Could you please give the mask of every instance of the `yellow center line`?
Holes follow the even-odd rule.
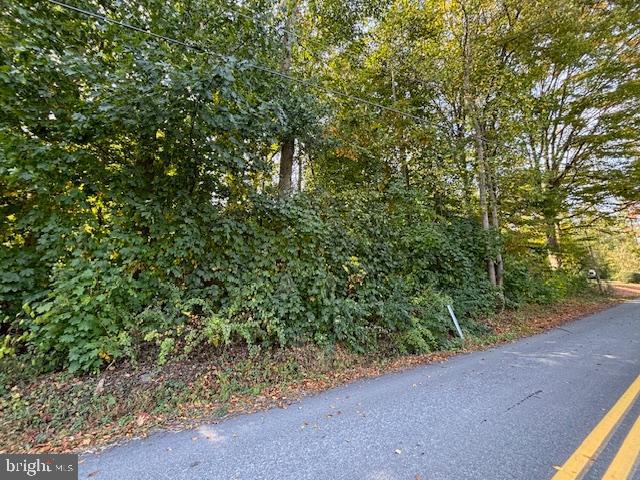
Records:
[[[552,478],[552,480],[575,480],[581,477],[585,473],[587,468],[595,459],[608,440],[613,431],[630,408],[640,392],[640,375],[635,380],[606,414],[572,455]]]
[[[622,444],[619,450],[603,477],[602,480],[626,480],[630,475],[640,455],[640,415],[632,427]]]

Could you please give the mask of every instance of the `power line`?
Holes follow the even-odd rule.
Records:
[[[167,42],[173,44],[179,45],[205,53],[203,48],[195,44],[185,42],[169,37],[164,36],[143,28],[137,27],[133,25],[118,21],[91,11],[86,10],[55,0],[48,0],[49,2],[59,6],[97,19],[142,33]],[[216,54],[221,57],[225,56],[221,54]],[[207,53],[215,54],[215,52],[206,52]]]
[[[103,15],[87,10],[67,4],[58,0],[47,0],[48,2],[77,13],[141,33],[166,42],[172,44],[182,46],[199,52],[204,54],[211,55],[224,60],[229,60],[227,56],[219,52],[204,48],[198,44],[186,42],[159,34],[147,29],[138,27],[124,22],[118,21]],[[340,97],[395,113],[415,120],[420,122],[424,120],[423,118],[405,111],[393,107],[389,107],[370,100],[325,87],[317,83],[296,77],[247,60],[245,64],[249,67],[290,81],[295,82],[310,88],[317,89],[334,96]]]

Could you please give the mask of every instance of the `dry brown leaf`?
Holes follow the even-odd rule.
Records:
[[[149,415],[145,412],[143,412],[139,414],[136,419],[136,423],[139,427],[143,425],[149,417]]]
[[[104,389],[104,385],[105,381],[104,378],[101,378],[98,382],[95,389],[94,393],[95,395],[99,395],[103,393]]]

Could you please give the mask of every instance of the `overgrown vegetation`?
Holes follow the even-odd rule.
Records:
[[[604,225],[599,229],[598,234],[591,238],[592,245],[591,249],[594,260],[594,265],[600,266],[600,273],[603,278],[623,282],[640,284],[640,241],[640,227],[636,224],[629,222],[624,218],[613,218],[612,225]]]
[[[107,368],[99,376],[89,375],[75,376],[64,372],[48,374],[34,380],[24,371],[15,368],[1,383],[14,386],[0,395],[0,443],[2,450],[14,452],[63,451],[83,450],[142,435],[156,428],[187,428],[206,422],[215,422],[234,414],[275,407],[285,407],[300,397],[360,378],[373,376],[426,363],[443,361],[455,353],[481,349],[539,332],[612,305],[612,300],[591,294],[549,305],[531,305],[520,311],[510,310],[482,319],[482,334],[468,336],[464,344],[458,340],[448,341],[445,351],[418,355],[398,355],[393,345],[382,345],[380,351],[362,355],[339,347],[306,345],[302,347],[275,349],[236,347],[227,349],[222,353],[202,350],[197,356],[159,367],[152,361],[136,366],[126,364]]]
[[[637,5],[633,2],[500,2],[286,1],[277,10],[267,2],[84,2],[82,7],[187,44],[166,41],[41,0],[9,4],[0,23],[0,210],[0,323],[2,368],[37,373],[66,370],[73,373],[98,372],[108,365],[154,360],[161,364],[235,346],[264,349],[312,344],[324,349],[339,345],[351,352],[421,353],[446,348],[453,336],[445,305],[452,304],[468,332],[478,331],[477,317],[525,303],[549,303],[582,291],[594,259],[582,233],[594,216],[603,215],[602,200],[616,198],[616,208],[637,201],[638,95]],[[370,100],[351,100],[296,79],[310,79]]]

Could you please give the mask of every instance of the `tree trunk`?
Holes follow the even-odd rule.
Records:
[[[398,161],[400,165],[401,176],[407,189],[410,189],[410,175],[404,145],[404,126],[403,119],[399,118],[400,123],[399,127],[400,133],[400,140],[399,138],[400,145],[397,149],[398,153]],[[392,98],[395,106],[397,99],[395,80],[394,70],[390,69],[391,77]]]
[[[488,187],[490,204],[491,204],[491,213],[492,227],[497,234],[499,233],[499,219],[497,205],[497,198],[495,180],[495,175],[490,175],[491,181]],[[503,288],[504,264],[502,254],[500,250],[497,251],[495,262],[495,267],[496,285],[501,289]]]
[[[464,203],[464,210],[465,214],[470,215],[474,213],[474,208],[472,200],[474,187],[473,186],[473,176],[469,171],[467,158],[465,133],[464,126],[462,126],[460,131],[456,136],[455,154],[460,174],[462,179]],[[463,116],[460,122],[465,122],[466,120]]]
[[[549,217],[546,221],[546,226],[547,248],[553,252],[557,252],[559,245],[556,228],[556,224],[555,219]]]
[[[484,144],[485,141],[481,123],[477,113],[476,105],[476,101],[471,92],[470,77],[470,72],[473,61],[473,54],[471,46],[471,42],[472,32],[469,23],[469,18],[465,14],[464,22],[463,61],[464,68],[463,73],[463,90],[462,95],[465,114],[472,122],[474,137],[474,141],[476,148],[476,157],[478,172],[478,184],[480,211],[483,230],[486,232],[490,230],[489,216],[487,200],[487,177],[486,158]],[[494,262],[492,258],[488,257],[486,261],[486,265],[488,277],[492,286],[496,286],[496,275]]]
[[[281,145],[279,174],[278,191],[280,197],[286,197],[292,193],[292,179],[293,163],[295,147],[295,137],[291,135],[287,135],[282,141]],[[286,14],[285,28],[283,38],[283,44],[285,52],[281,67],[281,72],[285,74],[289,74],[291,67],[292,51],[293,39],[290,33],[294,23],[298,8],[297,1],[285,2]]]
[[[408,166],[403,148],[400,149],[401,165],[401,171],[405,186],[408,190],[410,187],[410,175]]]
[[[557,187],[557,174],[553,172],[555,177],[550,180],[545,179],[541,179],[540,187],[543,196],[542,213],[544,220],[544,230],[549,264],[552,269],[556,269],[561,267],[562,262],[560,254],[561,249],[559,235],[560,230],[558,217],[562,207],[562,202]]]
[[[302,192],[303,180],[303,157],[299,153],[298,158],[298,173],[297,184],[298,182],[297,188],[298,192]]]
[[[554,216],[545,215],[545,220],[546,238],[549,264],[552,269],[556,269],[561,267],[562,263],[560,255],[560,247],[558,231],[559,231],[558,222]]]
[[[279,177],[278,190],[280,197],[286,197],[292,193],[292,175],[295,146],[295,139],[292,137],[287,137],[282,141],[280,160]]]
[[[476,151],[478,166],[478,184],[480,208],[481,218],[483,230],[489,231],[491,227],[489,221],[489,215],[487,197],[487,174],[483,135],[479,123],[475,120],[474,136],[476,147]],[[495,287],[497,284],[494,260],[491,258],[487,258],[487,270],[490,283]]]

